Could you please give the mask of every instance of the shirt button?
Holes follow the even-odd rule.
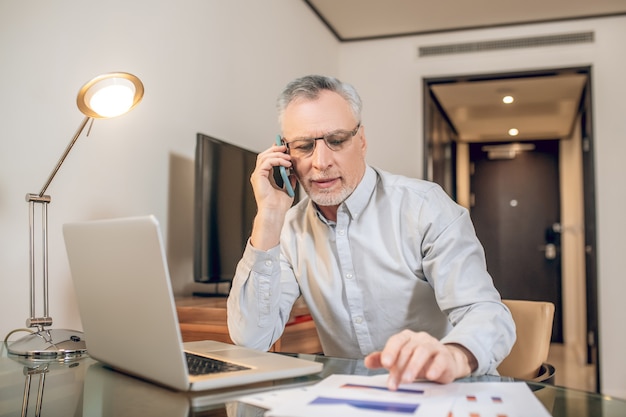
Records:
[[[358,316],[360,317],[356,317],[354,320],[355,323],[357,324],[361,324],[363,320],[362,317]]]
[[[346,278],[348,279],[352,279],[353,277],[353,275],[349,273],[347,275],[346,273]]]
[[[268,266],[268,267],[272,265],[272,261],[271,260],[267,260],[266,262],[265,260],[265,265]]]
[[[339,230],[338,233],[341,237],[342,236],[346,233],[345,232],[342,228],[342,230]]]

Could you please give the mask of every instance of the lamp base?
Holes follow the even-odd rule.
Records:
[[[15,355],[24,356],[34,360],[48,360],[52,359],[61,360],[71,360],[81,356],[87,354],[86,346],[83,333],[78,331],[63,329],[44,329],[28,335],[8,345],[8,352]]]

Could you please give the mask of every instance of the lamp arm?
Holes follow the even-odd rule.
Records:
[[[77,130],[41,190],[39,194],[26,194],[26,200],[29,204],[29,224],[30,246],[30,304],[31,316],[27,320],[26,325],[29,327],[38,327],[41,331],[44,327],[52,325],[52,319],[49,315],[48,304],[49,299],[48,290],[48,226],[47,205],[52,200],[45,193],[66,158],[88,123],[93,118],[87,115],[79,126]],[[35,278],[36,273],[35,268],[35,229],[34,225],[35,203],[41,204],[42,212],[42,223],[41,227],[42,239],[42,249],[43,299],[44,317],[36,317],[35,294]]]
[[[64,161],[76,142],[82,132],[89,121],[94,119],[92,117],[86,116],[81,123],[73,137],[51,173],[48,178],[38,195],[39,198],[43,197],[47,189],[51,183]]]

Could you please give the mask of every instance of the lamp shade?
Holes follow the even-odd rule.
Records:
[[[127,112],[137,105],[142,99],[144,92],[144,88],[139,78],[131,74],[122,72],[116,72],[100,75],[86,83],[80,90],[77,97],[77,105],[81,112],[87,116],[93,118],[112,118],[123,114]]]

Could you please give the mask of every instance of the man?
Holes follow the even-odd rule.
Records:
[[[361,123],[361,100],[352,86],[330,77],[309,76],[291,81],[279,98],[278,104],[283,146],[273,146],[259,154],[251,180],[258,208],[250,239],[237,269],[228,301],[228,324],[231,337],[235,343],[266,351],[281,335],[295,299],[302,294],[315,322],[325,355],[365,359],[366,367],[389,369],[389,388],[420,378],[446,383],[471,374],[496,373],[496,367],[509,352],[515,338],[514,324],[486,270],[484,252],[477,239],[467,210],[457,205],[434,183],[390,174],[367,165],[365,128]],[[272,170],[278,165],[292,170],[291,182],[295,187],[297,180],[308,196],[291,208],[293,199],[273,182]]]

